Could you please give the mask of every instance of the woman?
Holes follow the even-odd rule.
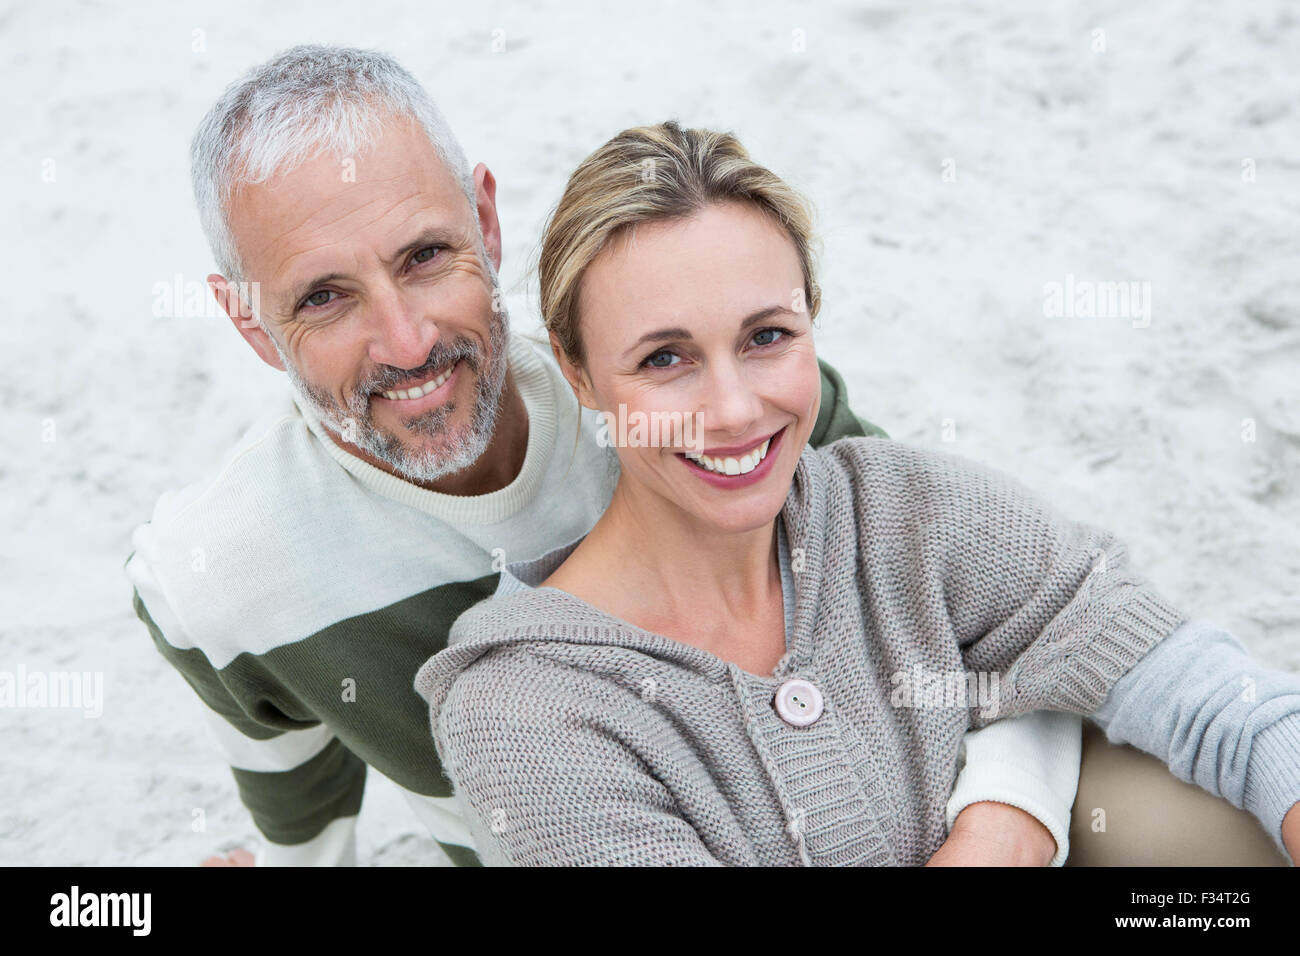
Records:
[[[945,839],[943,810],[963,733],[997,718],[1043,709],[1090,715],[1099,721],[1147,724],[1141,709],[1172,699],[1219,714],[1218,723],[1196,729],[1207,745],[1230,739],[1215,782],[1242,787],[1246,805],[1295,858],[1300,847],[1300,678],[1254,667],[1268,704],[1248,705],[1176,682],[1186,654],[1226,658],[1241,648],[1200,628],[1128,566],[1126,546],[1103,529],[1067,520],[1013,479],[967,459],[876,438],[845,439],[815,451],[806,444],[820,401],[812,325],[819,306],[807,212],[796,194],[725,135],[668,125],[624,131],[576,170],[546,232],[540,269],[543,314],[557,359],[582,405],[631,418],[680,422],[669,443],[630,441],[617,449],[622,474],[608,510],[587,536],[536,561],[509,567],[496,597],[466,612],[451,630],[451,646],[425,663],[416,684],[430,704],[435,741],[472,821],[486,862],[706,864],[921,864]]]

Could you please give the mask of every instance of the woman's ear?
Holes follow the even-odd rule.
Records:
[[[594,409],[596,408],[591,388],[584,371],[569,359],[554,333],[549,333],[549,339],[551,348],[556,361],[578,400],[581,406]]]

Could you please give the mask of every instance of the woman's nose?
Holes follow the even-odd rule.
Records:
[[[711,433],[724,433],[743,434],[764,413],[762,400],[740,370],[730,365],[714,366],[708,377],[707,392],[703,406],[705,428]]]

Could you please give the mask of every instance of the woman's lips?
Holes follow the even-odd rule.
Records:
[[[677,453],[677,457],[699,478],[716,487],[731,489],[745,487],[763,479],[772,469],[772,464],[780,449],[787,426],[763,441],[744,449],[739,447],[740,455],[703,454],[695,453]]]

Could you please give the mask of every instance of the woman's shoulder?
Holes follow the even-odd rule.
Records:
[[[930,492],[948,493],[981,486],[1026,490],[1022,483],[1009,474],[968,456],[951,451],[909,444],[895,439],[873,436],[853,436],[840,439],[819,449],[806,448],[804,455],[815,460],[817,468],[826,473],[838,475],[855,484],[869,484],[878,492],[894,491],[914,496]]]
[[[818,449],[805,449],[793,494],[798,500],[793,511],[807,510],[817,498],[824,502],[823,522],[836,523],[842,515],[862,533],[886,534],[905,528],[927,527],[947,538],[978,528],[1031,520],[1036,527],[1059,526],[1067,520],[1043,495],[1010,474],[965,455],[877,437],[848,437]],[[810,495],[800,487],[815,489]]]
[[[427,660],[416,676],[415,689],[429,703],[435,730],[441,716],[454,708],[486,721],[493,713],[505,720],[520,720],[529,709],[553,716],[555,702],[593,701],[605,694],[603,677],[584,664],[591,655],[589,646],[615,643],[615,638],[603,634],[610,628],[607,616],[553,587],[528,587],[502,592],[464,611],[452,625],[447,647]]]
[[[533,652],[540,638],[530,637],[520,618],[540,600],[536,591],[528,591],[488,600],[466,611],[453,627],[453,638],[446,648],[429,658],[417,673],[413,686],[428,706],[432,732],[436,740],[462,739],[467,732],[496,734],[519,722],[534,723],[548,711],[548,702],[578,699],[585,678],[578,672],[565,673]]]

